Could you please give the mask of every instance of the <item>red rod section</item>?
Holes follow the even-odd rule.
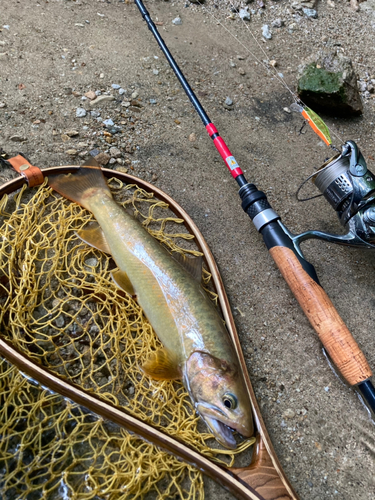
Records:
[[[239,175],[243,175],[243,173],[237,162],[227,146],[225,142],[218,132],[216,128],[213,123],[209,123],[206,127],[207,132],[213,140],[215,146],[223,159],[233,178],[236,179]]]

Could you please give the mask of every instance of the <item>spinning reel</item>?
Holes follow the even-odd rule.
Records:
[[[327,161],[318,171],[307,178],[297,191],[297,200],[306,201],[323,195],[337,213],[341,224],[347,229],[347,233],[343,235],[336,235],[315,230],[309,231],[296,235],[288,233],[297,249],[302,241],[313,238],[325,240],[334,243],[351,246],[369,248],[375,248],[375,176],[368,170],[365,159],[354,141],[347,141],[342,148],[342,152]],[[320,195],[302,199],[298,198],[298,193],[306,182],[311,179],[320,191]]]

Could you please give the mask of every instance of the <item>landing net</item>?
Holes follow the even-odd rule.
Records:
[[[160,344],[138,304],[115,286],[109,274],[115,266],[110,257],[82,243],[74,233],[94,220],[89,212],[54,193],[46,184],[31,191],[25,186],[12,197],[4,196],[0,203],[0,315],[1,335],[21,352],[62,378],[98,395],[105,401],[125,410],[142,421],[153,424],[216,461],[232,465],[236,454],[247,451],[253,440],[244,440],[236,451],[221,450],[195,413],[187,392],[180,382],[153,381],[143,375],[139,367]],[[6,500],[102,499],[109,500],[130,498],[185,499],[203,499],[204,493],[201,473],[123,429],[31,381],[5,360],[0,360],[0,496]],[[149,232],[170,250],[199,255],[196,245],[180,219],[176,219],[166,204],[135,185],[126,185],[114,178],[109,183],[116,201],[131,208]],[[210,287],[210,274],[205,270],[203,274],[205,286]]]

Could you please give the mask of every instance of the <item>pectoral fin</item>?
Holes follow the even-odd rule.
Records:
[[[87,244],[103,252],[111,254],[111,251],[108,244],[104,234],[100,226],[97,224],[87,229],[83,229],[76,232],[77,236],[83,241]]]
[[[116,285],[130,295],[134,296],[136,294],[135,293],[134,289],[126,272],[119,270],[114,270],[111,274],[112,278]]]
[[[181,373],[179,369],[176,357],[168,351],[163,348],[152,354],[142,367],[144,373],[151,378],[158,380],[170,380],[181,379]]]

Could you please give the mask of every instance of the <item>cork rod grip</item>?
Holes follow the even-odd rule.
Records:
[[[372,373],[365,357],[329,298],[321,286],[314,281],[307,273],[292,250],[282,246],[276,246],[270,249],[270,253],[290,288],[319,337],[333,362],[350,385],[355,385],[371,377]]]

